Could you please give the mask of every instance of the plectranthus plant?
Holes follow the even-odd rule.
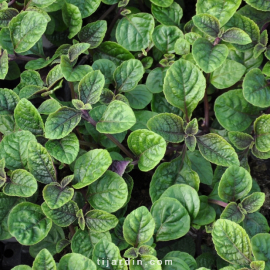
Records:
[[[174,270],[270,270],[269,195],[266,171],[260,182],[254,175],[256,164],[265,164],[270,157],[270,60],[270,48],[268,44],[268,28],[270,20],[270,2],[265,0],[74,0],[0,0],[0,240],[12,240],[28,247],[33,260],[32,264],[14,266],[13,270]]]

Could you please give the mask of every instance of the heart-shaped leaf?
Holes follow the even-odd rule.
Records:
[[[56,270],[56,264],[53,257],[50,252],[46,249],[42,249],[37,255],[33,263],[33,265],[32,269],[35,270],[45,270],[49,269],[52,270]]]

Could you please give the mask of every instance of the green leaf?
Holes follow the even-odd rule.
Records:
[[[153,41],[155,46],[163,53],[174,53],[174,49],[176,41],[180,38],[181,38],[185,37],[183,33],[178,27],[174,26],[158,25],[155,29],[152,36]]]
[[[182,118],[174,114],[164,113],[163,114],[159,114],[150,119],[147,123],[148,128],[152,131],[158,134],[163,137],[166,141],[175,143],[182,142],[184,139],[185,134],[184,129],[184,123]]]
[[[75,183],[74,188],[81,188],[87,186],[95,181],[103,175],[112,163],[112,160],[107,150],[97,149],[88,152],[79,157],[76,161],[74,171],[74,178],[73,183]]]
[[[225,219],[230,220],[236,223],[239,223],[243,221],[245,217],[245,216],[241,211],[238,206],[237,203],[233,202],[230,202],[223,211],[221,215],[220,216],[221,219]]]
[[[44,129],[44,125],[41,117],[38,111],[31,102],[24,98],[18,102],[18,103],[15,109],[14,114],[15,120],[20,129],[29,131],[36,135],[43,135]]]
[[[230,201],[235,201],[244,197],[248,194],[251,189],[252,185],[252,179],[248,171],[241,167],[234,165],[228,168],[227,168],[221,178],[218,189],[218,193],[221,199],[227,200]]]
[[[126,93],[125,95],[129,102],[130,106],[134,109],[144,109],[151,101],[153,96],[152,94],[144,84],[138,84],[133,90]]]
[[[252,41],[248,34],[241,29],[239,28],[234,27],[229,29],[222,34],[221,39],[226,42],[233,43],[241,45],[245,45],[251,43]]]
[[[171,6],[171,5],[173,2],[173,0],[150,0],[154,5],[162,7],[167,7]]]
[[[185,235],[189,231],[190,227],[190,218],[186,209],[182,205],[179,201],[173,198],[169,198],[165,197],[166,198],[161,198],[155,202],[151,208],[151,213],[155,221],[156,226],[155,227],[156,241],[167,241],[176,239],[181,237]]]
[[[118,174],[111,171],[107,171],[103,176],[89,186],[88,189],[87,197],[90,204],[93,208],[106,211],[110,213],[115,212],[125,205],[127,199],[128,191],[127,185],[123,178],[118,175]]]
[[[269,99],[270,93],[270,88],[267,80],[260,69],[256,68],[251,70],[246,74],[246,75],[243,82],[243,92],[244,96],[247,101],[255,106],[262,107],[262,108],[267,107],[270,105]]]
[[[195,65],[188,61],[180,59],[173,64],[166,73],[163,89],[166,98],[169,103],[176,107],[181,109],[188,118],[191,115],[193,110],[196,108],[200,100],[203,98],[205,90],[206,84],[205,78],[202,73]]]
[[[131,131],[134,131],[140,129],[146,129],[148,128],[147,125],[148,120],[154,116],[158,114],[156,113],[151,111],[141,110],[139,111],[135,111],[134,113],[136,117],[136,123],[131,129]]]
[[[56,209],[50,209],[46,203],[47,202],[42,203],[41,208],[45,215],[49,218],[58,226],[62,227],[66,227],[73,223],[77,218],[76,215],[79,209],[77,203],[71,200],[62,206]]]
[[[64,255],[60,260],[57,269],[60,270],[78,270],[76,269],[85,270],[89,270],[87,269],[95,270],[97,269],[96,266],[93,261],[80,254],[72,253]]]
[[[85,104],[89,103],[90,104],[94,104],[98,102],[99,101],[102,90],[105,84],[105,79],[103,75],[100,71],[93,71],[88,73],[83,77],[78,86],[79,98]]]
[[[179,38],[175,43],[174,48],[176,54],[181,55],[186,55],[190,53],[190,44],[187,40],[183,38]]]
[[[213,241],[215,245],[215,248],[219,256],[223,259],[228,261],[233,264],[237,264],[245,266],[245,265],[249,265],[252,257],[251,254],[251,246],[249,238],[247,234],[243,228],[239,225],[231,221],[228,220],[218,219],[214,225],[212,233]]]
[[[10,180],[5,185],[3,189],[3,192],[7,195],[12,196],[25,197],[29,197],[33,195],[37,190],[37,182],[33,175],[26,171],[26,170],[19,169],[12,172]]]
[[[116,30],[116,39],[119,44],[125,48],[130,51],[141,51],[141,49],[146,49],[150,44],[151,40],[151,36],[154,30],[155,22],[154,24],[154,19],[152,15],[147,13],[138,13],[136,14],[128,15],[122,18],[118,24]]]
[[[69,33],[68,38],[70,39],[74,37],[81,29],[82,25],[82,16],[80,11],[78,7],[75,5],[69,3],[65,3],[63,7],[62,12],[63,20],[65,23],[69,28]]]
[[[255,192],[245,198],[244,199],[241,203],[242,207],[249,213],[252,213],[257,211],[263,206],[265,199],[265,194],[261,192]]]
[[[246,67],[239,63],[235,61],[227,59],[223,64],[210,75],[210,81],[213,86],[219,89],[223,89],[228,88],[235,84],[236,83],[242,78],[245,73],[246,69]]]
[[[118,66],[119,65],[124,61],[126,61],[130,59],[134,59],[134,57],[130,52],[120,45],[114,42],[106,41],[108,42],[104,42],[97,48],[98,52],[97,52],[95,60],[101,58],[110,60],[113,62]]]
[[[246,101],[244,97],[241,89],[237,90],[231,90],[223,94],[216,99],[214,108],[217,119],[220,124],[225,128],[230,131],[243,131],[247,129],[258,115],[259,115],[260,109],[252,105]]]
[[[221,44],[214,46],[211,42],[204,38],[198,38],[194,43],[192,53],[195,60],[199,66],[204,72],[209,73],[213,72],[215,70],[223,64],[223,63],[226,59],[228,55],[229,51],[226,45],[222,44]]]
[[[183,11],[180,5],[175,2],[174,2],[168,7],[163,7],[157,6],[153,4],[151,5],[151,9],[152,13],[156,20],[160,22],[161,24],[166,25],[179,26],[181,18],[183,17]]]
[[[266,11],[270,11],[270,3],[269,5],[268,1],[264,0],[245,0],[247,4],[258,10]]]
[[[69,134],[77,125],[80,122],[81,118],[81,112],[71,108],[66,107],[62,107],[57,111],[49,115],[45,124],[45,137],[49,139],[59,139],[63,138]]]
[[[99,233],[105,232],[110,230],[116,226],[118,222],[118,221],[117,217],[111,214],[104,211],[98,210],[91,210],[85,214],[85,221],[87,226],[90,230],[91,231]]]
[[[8,9],[1,9],[0,12],[0,25],[1,29],[3,27],[8,27],[9,23],[13,17],[14,17],[18,15],[18,11],[16,9],[10,8],[6,8]]]
[[[35,270],[56,270],[56,264],[53,257],[50,252],[46,249],[42,249],[38,254],[35,259],[33,263],[33,265],[32,269]]]
[[[200,207],[200,201],[197,193],[196,190],[189,186],[184,184],[175,184],[177,185],[173,185],[166,190],[162,195],[161,198],[165,197],[177,199],[181,204],[181,205],[185,207],[187,211],[191,218],[192,219],[194,219],[197,215],[199,211]]]
[[[40,114],[50,114],[56,111],[61,108],[61,105],[54,99],[47,99],[49,100],[46,100],[39,106],[38,111]]]
[[[11,211],[9,215],[8,222],[8,228],[11,235],[15,237],[18,242],[23,245],[32,245],[37,243],[46,237],[51,228],[52,224],[51,219],[47,218],[43,213],[40,206],[29,202],[24,202],[15,206]]]
[[[105,86],[107,86],[112,83],[113,83],[114,79],[113,78],[113,74],[116,68],[116,65],[111,61],[107,59],[99,59],[94,62],[92,66],[93,70],[100,70],[103,75],[104,75],[105,79]]]
[[[215,38],[219,36],[218,35],[220,31],[220,24],[217,18],[214,16],[207,14],[198,14],[200,15],[195,15],[192,19],[195,26],[201,31],[210,36]]]
[[[52,158],[51,157],[48,153],[46,149],[40,144],[36,142],[32,142],[29,144],[28,151],[28,166],[30,173],[34,176],[36,180],[44,184],[48,184],[52,182],[56,182],[57,180],[56,173]]]
[[[160,161],[163,157],[165,153],[166,149],[166,143],[164,139],[159,135],[149,130],[141,129],[142,130],[137,130],[131,133],[128,138],[127,142],[130,149],[135,155],[139,157],[138,167],[142,171],[148,171],[154,168]]]
[[[4,88],[0,88],[0,115],[12,115],[16,106],[19,101],[19,98],[17,94],[16,94],[11,90]]]
[[[78,35],[79,38],[81,42],[85,42],[90,44],[90,49],[93,49],[98,47],[101,43],[105,36],[107,29],[107,22],[104,20],[98,20],[98,21],[91,23],[88,24],[82,28]]]
[[[27,51],[35,45],[44,33],[46,29],[48,21],[43,15],[37,12],[33,11],[26,11],[19,14],[10,21],[9,26],[10,34],[11,38],[14,48],[15,52],[22,53]]]
[[[253,138],[251,135],[245,133],[234,131],[228,133],[229,138],[232,143],[237,149],[244,150],[248,147],[250,146],[254,139]]]
[[[154,233],[155,223],[153,218],[147,208],[143,206],[140,207],[132,211],[126,218],[124,222],[123,229],[124,239],[130,244],[135,247],[137,247],[144,243],[148,242],[150,240]]]
[[[1,80],[5,79],[6,76],[8,72],[9,66],[8,58],[8,54],[7,50],[4,50],[2,54],[0,56],[0,78]]]
[[[241,3],[241,0],[221,0],[217,2],[218,1],[212,0],[198,0],[197,3],[196,8],[196,12],[197,14],[206,13],[216,17],[219,21],[221,25],[222,26],[227,23],[239,7]]]
[[[98,266],[97,270],[101,270],[110,267],[109,269],[114,270],[126,270],[128,269],[123,258],[121,258],[120,252],[117,246],[107,240],[103,239],[104,240],[101,240],[95,245],[92,258],[93,260]],[[103,266],[101,263],[104,258],[105,259],[104,264]]]
[[[29,144],[31,141],[36,142],[36,139],[34,135],[28,131],[17,131],[17,132],[6,135],[3,139],[0,144],[0,156],[5,159],[6,167],[7,168],[11,170],[19,169],[23,169],[27,167],[28,149]]]
[[[260,260],[265,261],[265,269],[268,270],[270,266],[270,257],[269,248],[270,238],[270,234],[262,233],[260,233],[256,235],[251,239],[252,250],[256,260]]]
[[[136,123],[136,118],[132,110],[128,105],[121,101],[116,100],[112,102],[111,102],[104,113],[102,117],[99,121],[96,126],[96,129],[101,133],[106,133],[111,134],[120,133],[129,129]]]
[[[144,69],[142,63],[138,60],[132,59],[122,63],[121,65],[117,67],[113,75],[115,83],[116,83],[116,89],[120,92],[126,92],[130,91],[136,87],[138,83],[142,78],[144,73]]]
[[[83,255],[88,258],[92,258],[92,254],[94,247],[98,242],[99,240],[104,239],[110,241],[111,241],[111,236],[109,232],[105,232],[99,233],[91,231],[87,229],[84,230],[78,229],[72,238],[71,243],[71,249],[73,253],[78,253]]]
[[[163,91],[163,85],[165,76],[168,69],[169,68],[165,68],[160,67],[153,69],[149,74],[146,81],[146,85],[149,91],[153,93],[159,93]]]
[[[268,115],[262,115],[256,119],[254,123],[255,139],[256,148],[260,151],[262,152],[266,152],[270,151],[270,141],[269,126],[270,116]]]
[[[8,135],[13,132],[17,129],[13,116],[9,115],[1,116],[0,114],[0,132],[4,134],[4,135]]]
[[[231,145],[224,139],[220,136],[216,134],[208,134],[201,136],[197,137],[198,146],[201,153],[203,157],[211,162],[221,166],[228,167],[239,163],[238,157],[235,151]]]
[[[181,258],[188,266],[190,270],[194,270],[197,269],[197,263],[195,259],[189,254],[185,252],[177,251],[172,251],[168,253],[167,253],[165,257],[164,256],[163,261],[167,259],[168,258],[173,258],[173,261],[176,258]]]
[[[40,94],[45,91],[47,90],[45,89],[47,88],[33,85],[28,85],[30,86],[26,86],[21,89],[19,93],[19,97],[22,99],[23,98],[27,99],[31,99],[36,96]]]
[[[13,266],[12,270],[32,270],[32,268],[30,266],[26,265],[19,265],[14,267]]]

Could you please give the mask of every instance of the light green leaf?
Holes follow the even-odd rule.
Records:
[[[241,89],[237,90],[231,90],[221,95],[216,99],[214,108],[217,119],[220,124],[225,128],[230,131],[243,131],[247,129],[258,115],[259,115],[260,109],[252,105],[245,100]]]
[[[12,196],[25,197],[29,197],[33,195],[37,190],[37,182],[33,175],[26,171],[26,170],[19,169],[14,171],[13,171],[9,182],[8,180],[3,189],[3,192],[7,195]]]
[[[63,138],[69,134],[77,125],[80,122],[81,118],[81,112],[71,108],[66,107],[62,107],[57,111],[49,115],[45,124],[45,137],[49,139],[59,139]]]
[[[150,92],[155,93],[159,93],[163,91],[163,85],[165,76],[168,69],[169,68],[165,68],[160,67],[153,69],[149,74],[146,81],[146,85]]]
[[[257,211],[263,206],[265,199],[265,194],[262,192],[255,192],[245,198],[244,199],[241,203],[242,207],[249,213],[252,213]]]
[[[55,0],[45,0],[47,1],[39,0],[30,0],[32,1],[28,1],[28,5],[26,6],[34,6],[42,8],[44,8],[51,5],[52,3],[53,5],[53,2],[57,1]]]
[[[9,66],[8,54],[7,50],[4,50],[0,56],[0,80],[6,79],[5,78],[8,72]]]
[[[43,213],[40,206],[29,202],[24,202],[15,206],[11,211],[9,215],[8,222],[8,226],[10,234],[15,237],[18,242],[23,245],[32,245],[37,243],[46,237],[51,228],[52,224],[51,219],[47,218]]]
[[[98,210],[91,210],[85,214],[85,221],[87,226],[90,230],[91,231],[100,233],[108,231],[115,227],[117,225],[118,221],[117,217],[111,214],[104,211]]]
[[[37,86],[33,85],[29,85],[24,87],[20,90],[19,95],[19,96],[22,100],[22,98],[29,99],[29,100],[36,96],[41,94],[41,93],[46,91],[47,89],[44,87]]]
[[[155,227],[156,241],[167,241],[176,239],[181,237],[185,235],[189,231],[190,227],[190,218],[187,211],[177,199],[164,197],[156,201],[151,208],[151,213],[155,221],[156,226]]]
[[[87,186],[95,181],[104,174],[111,164],[112,160],[107,150],[97,149],[88,152],[79,157],[76,161],[74,171],[74,178],[73,183],[75,183],[74,188],[81,188]]]
[[[140,207],[134,210],[128,215],[124,221],[123,227],[123,231],[124,239],[130,244],[135,247],[137,247],[144,243],[148,242],[150,240],[154,233],[155,223],[153,218],[147,208],[143,206]]]
[[[43,15],[37,12],[33,11],[26,11],[19,14],[10,21],[9,26],[11,39],[14,47],[15,52],[22,53],[27,51],[35,45],[44,33],[46,29],[48,21]]]
[[[44,125],[41,117],[38,111],[35,107],[31,102],[24,98],[18,102],[18,103],[15,109],[14,114],[15,120],[20,129],[29,131],[36,135],[43,135],[44,129]]]
[[[187,40],[183,38],[179,38],[175,43],[174,48],[176,54],[181,55],[186,55],[190,53],[190,44]]]
[[[233,43],[241,45],[245,45],[251,43],[252,41],[248,34],[241,29],[239,28],[234,27],[229,29],[222,34],[221,39],[226,42]]]
[[[26,265],[19,265],[14,267],[13,266],[12,270],[32,270],[32,268],[30,266]]]
[[[28,153],[28,165],[30,173],[36,178],[36,180],[42,183],[47,184],[57,181],[55,168],[51,157],[48,153],[46,149],[40,144],[36,142],[31,142],[30,144],[29,142]]]
[[[12,115],[16,106],[19,101],[19,99],[18,95],[11,90],[4,88],[0,88],[0,115]]]
[[[161,24],[166,25],[179,26],[180,22],[181,19],[183,15],[183,11],[180,5],[175,2],[174,2],[168,7],[161,7],[153,4],[151,5],[151,9],[152,13],[156,20],[160,22]]]
[[[94,247],[98,242],[99,240],[104,239],[110,241],[111,241],[111,236],[109,232],[105,232],[99,233],[91,231],[87,229],[84,230],[78,229],[74,235],[71,242],[71,249],[73,253],[78,253],[83,255],[88,258],[92,258],[92,254]]]
[[[245,73],[246,69],[246,67],[239,63],[235,61],[227,59],[223,64],[210,75],[210,83],[214,86],[219,89],[223,89],[228,88],[235,84],[236,83],[242,78]]]
[[[206,82],[205,78],[202,73],[195,65],[188,61],[180,59],[173,64],[166,73],[163,89],[166,98],[169,103],[176,107],[181,109],[188,118],[191,115],[193,110],[196,108],[199,102],[203,97],[205,92]]]
[[[121,65],[117,67],[113,75],[116,85],[116,89],[120,92],[126,92],[130,91],[136,87],[138,83],[142,78],[144,73],[144,69],[142,63],[138,60],[131,59],[122,63]]]
[[[159,114],[150,119],[147,123],[148,128],[152,131],[162,136],[166,141],[175,143],[182,142],[184,139],[185,134],[184,129],[184,123],[182,118],[174,114],[164,113],[163,114]]]
[[[34,270],[56,270],[56,264],[53,257],[50,252],[46,249],[42,249],[37,255],[33,263],[33,267],[31,268]]]
[[[128,15],[122,18],[118,24],[116,30],[116,39],[119,44],[125,48],[130,51],[141,51],[141,49],[146,49],[149,45],[151,41],[151,36],[154,30],[155,22],[154,24],[154,19],[152,15],[147,13],[138,13],[136,14]]]
[[[227,168],[221,178],[218,189],[218,193],[221,199],[227,200],[230,201],[236,201],[244,197],[248,194],[251,189],[252,185],[252,179],[248,171],[241,167],[234,165],[228,168]]]
[[[89,186],[88,189],[87,197],[90,204],[93,208],[106,211],[110,213],[115,212],[125,205],[127,199],[128,191],[127,185],[123,178],[116,173],[111,171],[107,171],[103,176]]]
[[[130,149],[135,155],[139,157],[139,161],[138,166],[141,171],[148,171],[154,168],[160,161],[163,157],[165,153],[166,149],[166,143],[164,139],[159,135],[151,131],[144,129],[140,129],[142,130],[137,130],[131,133],[128,138],[127,142]]]
[[[227,23],[239,7],[241,3],[241,0],[219,0],[218,2],[214,0],[198,0],[197,3],[196,8],[196,12],[197,14],[206,13],[216,17],[220,22],[221,26],[222,26]]]
[[[163,53],[174,53],[174,47],[177,40],[184,37],[183,33],[178,27],[174,26],[158,25],[155,29],[152,36],[153,41],[156,47]]]
[[[99,59],[94,62],[92,66],[93,70],[100,70],[103,75],[104,75],[105,79],[105,86],[107,86],[112,83],[113,83],[114,79],[113,78],[113,74],[116,68],[116,65],[111,61],[107,59]]]
[[[153,4],[161,7],[169,7],[173,2],[173,0],[150,0]]]
[[[243,92],[244,96],[247,101],[255,106],[261,107],[264,108],[270,105],[269,99],[270,95],[270,87],[266,78],[263,74],[261,70],[257,68],[250,70],[246,75],[243,82]]]
[[[112,102],[111,102],[104,113],[102,117],[99,121],[96,126],[96,128],[100,133],[104,133],[113,134],[120,133],[129,129],[136,123],[136,118],[132,110],[128,105],[121,101],[116,100]]]
[[[213,241],[215,245],[215,248],[218,254],[221,258],[226,260],[233,264],[238,264],[243,266],[248,265],[251,261],[252,256],[251,255],[251,246],[249,238],[247,234],[243,228],[239,225],[231,221],[228,220],[218,219],[214,225],[212,233]]]
[[[74,37],[81,29],[82,25],[82,18],[81,13],[78,7],[75,5],[69,3],[65,3],[63,7],[62,12],[63,20],[65,23],[69,28],[69,33],[68,38],[70,39]]]
[[[270,151],[270,140],[269,127],[270,115],[262,115],[256,119],[254,123],[255,139],[255,143],[258,150],[262,152],[266,152]]]
[[[67,202],[67,203],[60,207],[56,209],[50,209],[46,203],[45,201],[41,206],[42,210],[46,216],[52,220],[56,225],[62,227],[66,227],[73,223],[77,218],[76,215],[79,209],[77,203],[71,200]]]
[[[228,55],[229,51],[226,45],[222,44],[221,44],[214,46],[211,42],[204,38],[198,38],[194,43],[192,53],[195,60],[199,66],[204,72],[209,73],[213,72],[215,70],[223,64],[223,63],[226,59]]]
[[[266,11],[270,11],[270,3],[269,5],[268,1],[264,0],[245,0],[246,3],[254,8],[258,10]]]
[[[237,204],[238,203],[232,202],[230,203],[229,203],[223,211],[220,216],[221,219],[225,219],[230,220],[236,223],[240,223],[244,220],[245,216],[241,211]]]
[[[239,162],[238,157],[235,151],[231,145],[224,139],[220,136],[216,134],[208,134],[201,136],[197,137],[197,141],[198,143],[199,149],[204,158],[215,164],[227,167],[238,164],[239,166]]]
[[[96,266],[93,261],[80,254],[74,253],[64,255],[60,260],[57,269],[60,270],[78,270],[95,270],[97,269]]]

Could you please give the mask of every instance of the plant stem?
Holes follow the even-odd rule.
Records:
[[[74,86],[72,82],[68,82],[69,88],[70,86],[71,94],[71,98],[73,99],[77,98],[75,96]]]
[[[115,4],[110,6],[110,8],[97,20],[102,20],[108,16],[115,8],[118,4],[117,3]]]
[[[210,199],[208,199],[208,202],[214,204],[221,206],[225,208],[228,204],[222,201]]]
[[[25,61],[29,61],[39,59],[37,58],[28,56],[18,55],[11,55],[9,54],[8,56],[10,61],[19,60]]]
[[[261,30],[261,33],[268,28],[268,27],[270,23],[269,22],[265,24],[264,25]]]
[[[11,0],[8,4],[8,6],[12,6],[16,1],[17,0]]]
[[[73,225],[71,225],[73,224],[69,225],[70,237],[71,240],[74,234],[75,234],[75,230]]]
[[[126,155],[134,160],[135,158],[135,156],[123,145],[114,137],[110,134],[104,134],[104,135],[120,148]],[[88,112],[88,111],[83,110],[85,111],[82,111],[82,117],[91,124],[95,127],[96,127],[96,123],[97,124],[94,119],[91,118]]]
[[[217,37],[214,42],[213,45],[215,46],[219,44],[221,40],[219,37]]]

